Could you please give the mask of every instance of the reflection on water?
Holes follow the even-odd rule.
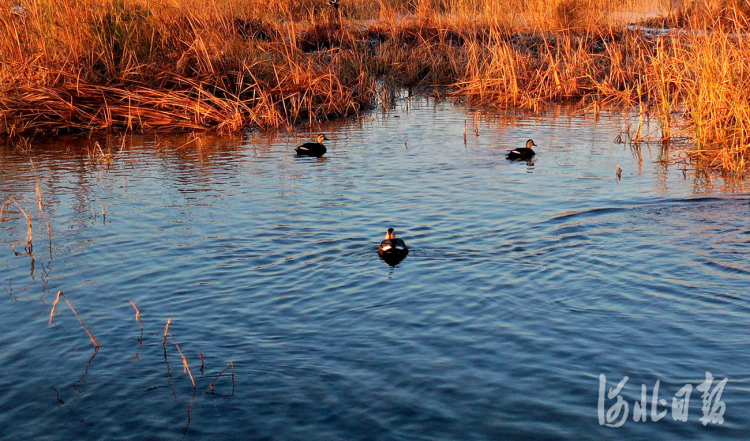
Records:
[[[322,160],[296,157],[293,149],[313,134],[253,134],[237,139],[190,135],[171,137],[69,137],[26,148],[0,148],[0,201],[14,198],[33,216],[34,254],[14,256],[10,245],[25,239],[27,222],[13,206],[0,224],[0,279],[5,293],[1,331],[0,415],[3,438],[233,438],[478,438],[745,437],[750,403],[743,366],[750,360],[740,348],[748,344],[750,219],[746,182],[728,181],[666,161],[662,145],[627,146],[614,141],[633,122],[614,110],[596,120],[557,107],[542,115],[482,112],[418,99],[399,100],[393,109],[322,127],[329,153]],[[628,422],[616,430],[599,425],[597,415],[599,376],[605,374],[611,387],[628,375],[622,396],[631,405],[640,398],[639,384],[659,384],[667,400],[686,384],[700,385],[707,371],[729,381],[723,394],[725,424],[702,426],[700,394],[693,392],[688,421]],[[384,265],[376,250],[387,227],[393,227],[411,248],[408,257],[394,266]],[[59,307],[52,327],[47,324],[56,291],[63,290],[102,347],[97,354],[71,310]],[[533,163],[507,161],[506,151],[521,146],[530,137],[538,144]],[[51,248],[37,208],[37,180],[51,228]],[[184,353],[197,386],[194,390],[175,343]],[[164,345],[164,328],[170,319],[170,339]]]

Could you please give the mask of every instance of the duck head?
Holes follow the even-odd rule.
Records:
[[[396,237],[395,233],[393,228],[389,228],[387,231],[385,238],[386,240],[395,239]]]
[[[323,134],[319,134],[316,139],[317,141],[317,143],[321,143],[326,140],[328,140],[328,138]]]
[[[527,148],[531,148],[533,146],[537,146],[532,139],[527,139],[525,147]]]

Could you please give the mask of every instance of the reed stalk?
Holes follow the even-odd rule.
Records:
[[[97,350],[100,346],[93,335],[78,314],[68,299],[64,294],[63,291],[58,291],[57,295],[50,313],[49,321],[49,325],[51,325],[53,321],[55,314],[57,306],[61,298],[63,298],[82,326],[88,335]]]
[[[217,380],[222,377],[225,371],[231,366],[231,375],[232,379],[233,391],[234,391],[235,380],[234,365],[234,361],[231,361],[228,365],[224,367],[220,373],[217,376],[209,385],[209,389],[213,394],[215,391],[214,385]]]
[[[0,221],[5,221],[5,211],[10,204],[15,204],[18,209],[27,221],[27,234],[25,242],[12,243],[12,250],[17,256],[19,253],[15,251],[15,247],[20,244],[25,244],[27,254],[33,257],[33,218],[31,214],[27,214],[25,211],[15,198],[11,198],[0,206]]]
[[[167,337],[169,334],[169,327],[171,323],[171,318],[169,318],[165,326],[165,328],[163,334],[164,334],[163,343],[164,348],[166,349]]]
[[[143,331],[143,325],[141,319],[141,312],[136,305],[131,299],[130,301],[131,305],[132,305],[136,312],[135,317],[136,322],[138,323],[142,331]]]
[[[174,338],[170,332],[169,336],[176,347],[181,357],[183,365],[183,371],[188,373],[192,384],[194,389],[197,388],[196,384],[189,366],[187,359],[181,350],[180,346]]]

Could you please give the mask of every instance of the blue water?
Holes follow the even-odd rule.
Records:
[[[12,253],[12,243],[26,240],[26,223],[13,205],[0,224],[0,280],[4,289],[0,338],[0,439],[456,439],[747,438],[750,434],[750,298],[750,199],[748,186],[659,161],[659,146],[643,144],[639,151],[613,141],[630,122],[629,114],[612,111],[595,119],[561,106],[538,115],[488,114],[425,99],[400,100],[393,110],[321,127],[330,139],[324,159],[294,157],[293,147],[309,139],[310,133],[219,138],[209,136],[111,139],[80,137],[41,142],[29,150],[0,147],[0,201],[14,197],[33,216],[34,256]],[[599,424],[598,407],[600,374],[606,375],[606,392],[628,375],[620,396],[628,403],[628,420],[618,429]],[[701,384],[709,371],[714,377],[712,389],[725,377],[723,424],[702,424]],[[404,261],[392,268],[379,259],[375,249],[391,226],[412,250]],[[62,289],[102,347],[97,351],[63,299],[51,326],[47,323],[57,291]],[[687,423],[672,419],[672,397],[686,384],[693,385]],[[534,164],[506,161],[504,150],[521,146],[530,137],[538,146]],[[651,421],[651,398],[656,381],[667,413],[659,422]],[[642,385],[647,387],[647,423],[632,420]],[[36,181],[51,225],[52,246],[35,202]],[[194,389],[174,342],[182,349],[198,387]],[[163,347],[163,330],[169,318],[172,338]],[[131,299],[142,312],[142,337]],[[235,362],[213,386],[209,386],[229,362]],[[615,405],[616,398],[604,400],[605,412]],[[622,181],[614,179],[617,164],[623,169]],[[108,158],[93,148],[98,141]]]

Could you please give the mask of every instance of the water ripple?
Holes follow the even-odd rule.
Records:
[[[740,348],[748,344],[750,220],[749,192],[729,195],[655,161],[658,152],[643,151],[643,161],[613,141],[629,117],[612,114],[598,123],[558,107],[542,115],[484,114],[442,103],[412,101],[392,111],[401,117],[364,119],[320,128],[331,135],[325,159],[295,158],[292,148],[310,134],[250,135],[247,140],[206,143],[198,151],[135,141],[108,169],[90,159],[76,138],[63,154],[48,145],[32,152],[36,172],[22,153],[0,148],[1,168],[0,198],[16,197],[26,207],[35,207],[35,179],[39,179],[53,230],[52,261],[44,244],[36,245],[34,274],[28,255],[13,256],[9,246],[25,237],[26,222],[14,212],[0,226],[0,265],[5,292],[0,342],[2,438],[233,438],[418,439],[739,437],[747,426],[750,406],[745,366],[750,359]],[[623,396],[632,405],[640,396],[640,383],[652,388],[659,379],[666,400],[686,383],[700,384],[706,371],[731,379],[722,397],[727,407],[725,425],[704,428],[695,397],[689,422],[628,423],[616,432],[597,422],[598,376],[606,373],[609,382],[631,377]],[[382,263],[375,250],[390,226],[409,244],[410,254],[394,268]],[[65,305],[59,304],[54,326],[47,325],[53,293],[63,289],[102,346],[96,356],[83,329]],[[534,166],[506,161],[503,153],[532,137],[539,146]],[[164,325],[171,319],[170,331],[186,356],[199,388],[194,392],[173,342],[162,346]],[[204,393],[229,361],[235,361],[235,376],[217,379],[215,394]],[[477,118],[480,134],[463,142],[463,121]],[[142,335],[130,299],[141,309]],[[624,169],[622,181],[613,179],[616,163]]]

